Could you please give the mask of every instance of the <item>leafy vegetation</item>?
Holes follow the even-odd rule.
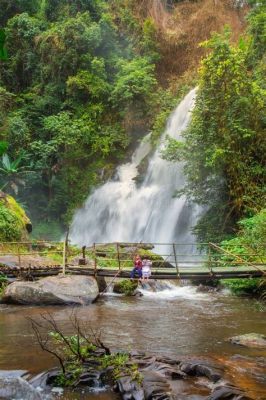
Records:
[[[252,11],[248,19],[249,23],[248,34],[236,45],[230,44],[230,33],[227,28],[222,35],[214,34],[211,39],[201,45],[210,49],[210,54],[202,61],[200,72],[200,78],[195,108],[192,115],[192,123],[184,134],[185,142],[180,143],[170,138],[168,147],[163,156],[171,161],[184,160],[187,179],[187,184],[183,191],[194,201],[203,205],[207,211],[200,220],[196,228],[197,236],[203,241],[219,241],[234,234],[237,221],[242,218],[254,215],[259,212],[265,206],[266,194],[266,173],[264,164],[266,147],[264,110],[265,106],[265,89],[263,84],[265,53],[264,39],[265,13],[265,4],[259,3]]]
[[[3,293],[7,285],[7,277],[1,273],[0,274],[0,300],[1,298]]]
[[[237,236],[229,240],[223,241],[221,245],[224,250],[231,253],[222,257],[222,261],[227,265],[239,259],[242,263],[246,261],[248,265],[255,265],[255,268],[260,268],[260,265],[266,263],[266,249],[265,245],[266,239],[266,210],[262,209],[259,213],[252,217],[239,221],[238,224],[240,228]],[[252,295],[265,298],[266,286],[266,282],[265,277],[261,279],[240,279],[226,280],[222,281],[222,284],[230,289],[235,295]]]
[[[127,296],[129,296],[133,295],[134,292],[138,286],[138,284],[136,280],[132,281],[129,279],[122,279],[124,280],[119,280],[119,281],[115,283],[114,292],[124,294]]]
[[[245,254],[251,254],[252,259],[262,263],[266,261],[266,249],[265,245],[266,235],[266,209],[262,209],[259,213],[252,217],[244,219],[238,222],[239,227],[240,229],[237,236],[230,240],[222,241],[222,247],[226,250],[230,250],[233,254],[238,255],[245,258]]]
[[[205,26],[204,17],[208,18],[207,1],[204,1],[204,11],[195,25],[196,2],[159,2],[123,0],[108,1],[100,0],[83,1],[51,0],[36,1],[28,0],[0,0],[0,26],[5,28],[8,59],[1,63],[0,84],[0,140],[6,143],[0,172],[0,184],[10,194],[16,192],[17,199],[27,207],[36,230],[34,236],[45,238],[51,234],[50,223],[56,226],[53,237],[59,238],[62,228],[69,224],[75,209],[82,204],[90,190],[112,176],[115,166],[131,152],[137,140],[149,130],[153,132],[152,138],[155,145],[164,128],[166,120],[179,99],[195,82],[197,61],[205,50],[197,48],[198,36]],[[254,23],[253,36],[259,38],[253,45],[254,53],[259,60],[264,37],[260,34],[261,20],[254,14],[251,18]],[[222,26],[232,9],[226,11],[222,5],[214,14],[223,17],[214,21],[214,26]],[[182,16],[184,12],[193,17],[185,30]],[[196,34],[191,31],[192,25],[200,28]],[[158,18],[158,6],[163,18]]]
[[[134,381],[140,384],[143,379],[136,364],[130,362],[130,355],[127,353],[111,353],[109,349],[101,342],[100,334],[95,332],[92,328],[86,325],[79,320],[75,312],[70,315],[70,322],[74,330],[74,335],[65,335],[58,324],[50,314],[40,316],[42,321],[37,321],[29,318],[31,325],[41,349],[53,355],[59,361],[61,369],[59,374],[55,375],[53,384],[63,386],[74,386],[83,385],[87,378],[93,379],[94,372],[99,371],[99,380],[108,379],[114,382],[122,376],[128,376]],[[53,330],[47,332],[48,327]]]
[[[252,278],[250,279],[233,279],[221,280],[220,283],[225,287],[229,288],[232,292],[234,294],[238,296],[246,295],[259,297],[265,290],[266,289],[265,284],[261,279]]]
[[[6,44],[9,56],[9,60],[1,65],[0,88],[0,97],[4,99],[0,107],[0,118],[1,122],[0,139],[9,143],[8,154],[3,155],[0,176],[7,192],[15,190],[22,202],[26,202],[33,220],[43,226],[45,222],[55,221],[67,224],[75,208],[82,203],[91,188],[104,179],[110,176],[115,165],[123,157],[128,146],[137,139],[132,128],[126,129],[126,122],[130,113],[132,119],[145,120],[151,97],[157,86],[154,59],[150,54],[152,43],[152,26],[145,23],[143,39],[141,26],[136,23],[134,41],[129,38],[123,39],[123,31],[118,31],[110,7],[105,1],[95,0],[88,2],[72,1],[74,2],[47,0],[40,2],[7,2],[0,0],[1,9],[7,9],[6,16],[2,15],[2,23],[6,25]],[[25,172],[31,168],[35,173],[25,177]]]
[[[26,237],[27,233],[27,227],[29,230],[29,226],[31,226],[30,221],[23,210],[13,197],[7,195],[2,195],[0,198],[0,241],[4,242],[9,241],[18,241]]]

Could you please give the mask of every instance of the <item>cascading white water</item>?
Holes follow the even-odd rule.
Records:
[[[194,241],[191,232],[191,228],[194,224],[196,219],[196,210],[189,205],[185,196],[175,197],[176,190],[182,188],[185,181],[182,163],[173,163],[163,160],[160,155],[163,148],[166,135],[179,139],[183,130],[187,128],[190,118],[190,111],[194,104],[196,90],[192,89],[181,102],[169,119],[166,130],[156,151],[150,159],[146,174],[142,183],[138,185],[134,179],[138,174],[138,166],[141,161],[148,153],[150,149],[147,137],[142,141],[132,157],[131,162],[118,167],[115,179],[109,181],[97,189],[88,197],[83,208],[79,209],[74,216],[70,232],[70,240],[79,245],[90,245],[95,242],[128,242],[185,243]]]

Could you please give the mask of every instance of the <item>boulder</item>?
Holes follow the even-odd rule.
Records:
[[[12,196],[6,194],[0,191],[0,223],[1,227],[0,234],[0,241],[4,242],[7,241],[14,241],[27,240],[28,234],[32,231],[32,227],[31,222],[27,216],[25,212]]]
[[[2,297],[2,302],[6,303],[43,305],[61,305],[72,304],[83,305],[91,303],[97,298],[99,291],[95,278],[86,276],[74,275],[58,275],[44,278],[34,282],[20,281],[13,282],[6,288]]]
[[[42,400],[43,398],[40,393],[27,382],[23,379],[19,377],[15,378],[16,377],[0,377],[0,398],[7,400],[19,399],[19,400],[23,399],[32,400]]]
[[[143,378],[143,382],[142,382],[144,393],[145,399],[150,400],[157,398],[163,399],[166,400],[170,400],[173,398],[172,395],[172,391],[168,381],[165,377],[158,372],[152,371],[142,371]]]
[[[213,391],[211,395],[206,399],[208,400],[251,400],[250,398],[245,395],[242,391],[231,385],[226,384],[226,385],[217,386]]]
[[[212,366],[207,363],[203,363],[202,361],[194,361],[190,362],[181,362],[180,366],[180,370],[184,373],[190,376],[204,376],[214,383],[220,380],[222,376],[219,370],[216,368]]]
[[[123,400],[143,400],[145,399],[143,390],[137,382],[133,381],[131,377],[129,376],[124,376],[117,379],[115,390],[116,388],[119,392]]]
[[[229,340],[231,343],[247,347],[256,348],[266,348],[266,336],[261,334],[251,333],[250,334],[246,334],[232,337]]]

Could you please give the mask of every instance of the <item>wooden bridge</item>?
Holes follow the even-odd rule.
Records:
[[[70,245],[69,241],[61,242],[51,242],[37,241],[35,242],[24,242],[0,243],[0,273],[11,279],[17,278],[24,279],[31,279],[60,274],[77,274],[101,277],[128,278],[133,266],[133,259],[138,253],[143,258],[148,258],[153,262],[151,279],[173,279],[203,281],[217,279],[264,277],[266,273],[266,255],[252,250],[247,251],[244,247],[238,252],[242,255],[234,254],[229,247],[225,249],[214,243],[189,244],[149,243],[94,243],[93,246],[80,248]]]

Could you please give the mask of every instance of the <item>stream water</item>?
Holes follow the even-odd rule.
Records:
[[[102,333],[102,339],[111,349],[130,350],[134,349],[180,357],[194,356],[211,358],[221,363],[226,369],[226,373],[230,381],[245,389],[254,400],[260,400],[265,399],[266,383],[261,377],[262,372],[258,370],[260,362],[265,361],[266,350],[250,349],[230,344],[227,339],[232,336],[251,332],[265,333],[265,311],[260,303],[254,300],[234,297],[224,292],[216,293],[198,293],[195,287],[187,286],[182,287],[170,285],[168,289],[155,293],[144,290],[144,296],[140,298],[121,297],[110,294],[102,297],[94,304],[78,308],[78,315],[80,319],[86,321],[95,329],[100,329]],[[0,336],[1,340],[0,357],[0,370],[27,370],[34,374],[56,365],[56,361],[46,353],[42,352],[39,348],[30,326],[27,316],[38,318],[41,313],[50,312],[59,323],[66,333],[71,333],[72,329],[68,319],[71,309],[67,307],[37,307],[0,305]],[[74,396],[69,392],[62,398],[69,399],[92,399],[96,398],[100,400],[115,398],[116,395],[103,393]]]

